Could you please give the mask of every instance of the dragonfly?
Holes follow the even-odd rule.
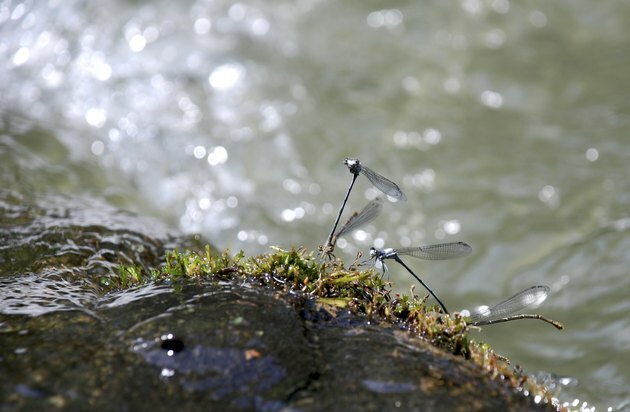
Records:
[[[519,313],[528,308],[536,308],[544,302],[549,294],[550,288],[544,285],[540,285],[531,287],[519,292],[511,297],[490,307],[486,305],[480,306],[471,312],[465,310],[460,313],[465,317],[468,324],[477,325],[488,325],[522,319],[535,319],[543,321],[550,324],[559,330],[563,330],[563,325],[559,322],[538,314],[525,314]]]
[[[471,246],[464,242],[452,242],[415,247],[377,249],[373,247],[370,250],[370,259],[374,259],[376,263],[381,263],[384,273],[386,269],[384,260],[388,259],[392,259],[404,267],[434,298],[438,302],[445,314],[449,313],[442,301],[438,297],[424,281],[409,268],[399,256],[409,256],[426,260],[445,260],[457,258],[469,255],[472,250]]]
[[[350,185],[347,190],[334,224],[325,244],[321,249],[334,251],[334,246],[332,242],[334,236],[342,214],[344,210],[355,182],[359,174],[363,174],[376,188],[395,201],[406,201],[407,199],[405,195],[397,184],[379,174],[361,163],[358,159],[350,158],[345,158],[344,163],[348,168],[352,175],[352,180]]]

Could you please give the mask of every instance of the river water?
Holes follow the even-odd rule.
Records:
[[[462,240],[472,244],[473,255],[455,262],[408,262],[453,310],[497,302],[530,285],[548,284],[552,294],[538,311],[565,323],[561,333],[540,322],[526,321],[485,327],[478,335],[528,371],[564,384],[560,398],[576,407],[620,410],[630,407],[630,299],[630,182],[628,178],[630,109],[630,3],[623,1],[524,2],[465,0],[454,2],[335,2],[316,0],[235,3],[226,1],[152,2],[0,1],[0,184],[23,194],[71,194],[98,197],[120,207],[160,219],[183,232],[199,232],[218,247],[257,253],[298,244],[314,249],[324,241],[351,177],[342,161],[350,155],[401,185],[409,201],[386,204],[382,215],[370,225],[339,241],[338,256],[351,262],[358,251],[365,253],[370,246],[393,247]],[[348,208],[359,209],[378,193],[360,176]],[[389,274],[397,290],[407,291],[414,281],[393,263]]]

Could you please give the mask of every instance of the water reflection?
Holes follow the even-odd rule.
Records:
[[[503,97],[499,92],[488,90],[484,90],[481,94],[479,99],[482,104],[490,108],[495,109],[500,109],[503,105]]]
[[[599,152],[596,148],[592,148],[592,147],[587,149],[585,155],[588,161],[589,160],[590,162],[594,162],[598,160],[599,156]]]
[[[229,64],[220,66],[213,70],[209,77],[210,86],[219,91],[227,91],[236,86],[240,82],[241,82],[245,75],[244,69],[239,65]]]
[[[62,277],[63,273],[48,273],[49,278],[38,275],[25,276],[21,274],[17,276],[3,276],[0,280],[0,296],[2,303],[0,313],[7,315],[40,316],[44,314],[71,311],[77,311],[86,313],[96,317],[90,309],[96,301],[98,295],[88,288],[69,282]]]
[[[403,23],[403,13],[398,9],[386,9],[384,10],[374,11],[368,14],[366,21],[369,27],[377,29],[380,28],[394,29],[395,28]]]

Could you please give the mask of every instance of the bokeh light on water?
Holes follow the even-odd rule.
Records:
[[[627,178],[630,101],[623,87],[630,79],[630,7],[623,2],[585,2],[559,3],[465,0],[453,3],[342,4],[315,0],[295,2],[147,2],[11,1],[0,2],[0,101],[3,163],[24,167],[28,174],[4,169],[2,178],[16,189],[98,195],[140,212],[156,215],[187,232],[200,232],[218,246],[262,253],[271,245],[315,247],[325,239],[351,177],[342,163],[344,156],[356,156],[373,169],[400,184],[410,201],[401,204],[387,203],[378,220],[339,241],[340,255],[348,260],[371,247],[409,246],[440,241],[467,240],[475,251],[465,260],[435,263],[410,262],[451,307],[490,304],[534,284],[550,284],[552,293],[540,310],[567,323],[567,330],[559,334],[534,325],[485,327],[483,337],[524,365],[578,378],[580,385],[567,391],[602,407],[626,402],[630,376],[618,359],[627,359],[629,238],[630,182]],[[377,193],[360,177],[348,210],[360,210]],[[391,277],[405,291],[412,280],[392,269]],[[40,145],[24,137],[40,132]],[[85,164],[97,172],[85,175]]]

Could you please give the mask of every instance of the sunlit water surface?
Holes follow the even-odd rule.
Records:
[[[492,343],[497,351],[561,386],[560,398],[576,407],[629,408],[630,316],[630,195],[628,129],[630,122],[630,5],[626,2],[511,2],[504,0],[406,3],[342,2],[312,0],[238,3],[224,1],[150,2],[0,1],[0,149],[2,186],[26,193],[76,193],[101,197],[119,206],[158,217],[187,232],[200,232],[220,248],[264,253],[271,245],[315,247],[324,241],[351,176],[342,164],[344,156],[355,156],[402,187],[408,198],[406,203],[387,204],[378,220],[340,241],[338,255],[349,261],[373,245],[389,248],[463,239],[473,246],[472,256],[452,262],[410,262],[452,310],[497,302],[530,285],[549,284],[552,294],[538,311],[565,323],[562,333],[541,322],[527,321],[485,327],[479,337]],[[378,193],[361,176],[349,201],[349,209],[359,209]],[[398,290],[407,291],[413,280],[392,262],[390,275]]]

